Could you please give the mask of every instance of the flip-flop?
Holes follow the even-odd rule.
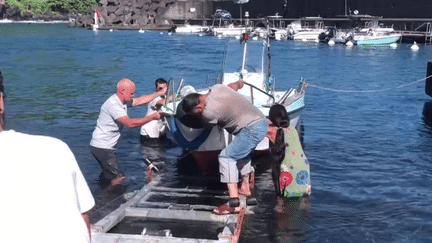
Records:
[[[213,210],[213,213],[217,215],[235,214],[238,214],[240,212],[240,208],[232,207],[229,206],[228,203],[225,203],[218,207]]]

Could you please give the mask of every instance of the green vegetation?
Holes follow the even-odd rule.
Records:
[[[21,11],[25,12],[38,13],[48,13],[57,12],[62,14],[73,13],[85,13],[89,11],[93,6],[97,5],[96,0],[6,0],[5,2],[12,7],[18,7]]]

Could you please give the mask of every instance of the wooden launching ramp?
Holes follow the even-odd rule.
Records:
[[[166,243],[177,242],[193,242],[197,243],[210,242],[238,242],[245,214],[251,213],[251,207],[246,206],[246,197],[240,197],[241,212],[237,214],[223,215],[214,215],[211,210],[229,199],[225,191],[221,190],[208,190],[204,188],[173,188],[160,186],[160,179],[156,178],[141,189],[128,201],[92,226],[92,243],[143,243],[162,242]]]

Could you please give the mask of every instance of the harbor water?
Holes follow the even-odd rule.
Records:
[[[297,86],[301,76],[310,84],[306,91],[306,106],[301,116],[304,149],[311,166],[312,194],[310,198],[291,200],[276,197],[269,170],[262,171],[256,179],[258,205],[254,210],[255,214],[246,216],[239,242],[430,242],[432,238],[432,99],[424,93],[427,62],[432,58],[432,46],[421,45],[419,51],[412,51],[409,45],[402,44],[394,49],[387,47],[365,47],[282,41],[272,41],[272,72],[276,80],[276,90],[283,90]],[[213,80],[221,70],[224,47],[227,39],[203,36],[131,31],[94,31],[78,28],[70,28],[65,24],[25,24],[9,23],[0,25],[0,68],[5,79],[7,128],[27,133],[52,136],[64,140],[72,149],[96,200],[95,219],[118,201],[124,200],[123,194],[138,189],[146,183],[146,165],[142,162],[143,157],[150,158],[164,170],[160,172],[166,186],[186,186],[186,182],[195,180],[179,172],[176,162],[181,155],[181,150],[168,141],[140,144],[139,129],[124,129],[118,147],[120,164],[127,178],[122,186],[112,188],[100,182],[100,166],[89,152],[89,142],[102,104],[115,90],[117,81],[124,77],[132,79],[137,85],[136,95],[146,94],[154,91],[154,80],[160,77],[182,79],[196,87],[205,87],[208,77]],[[143,106],[128,110],[131,117],[145,116],[147,107]],[[25,177],[21,183],[30,183]]]

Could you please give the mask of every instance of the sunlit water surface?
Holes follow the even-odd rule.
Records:
[[[301,118],[305,150],[311,165],[313,192],[312,197],[299,200],[286,200],[275,196],[270,171],[266,170],[257,177],[257,193],[259,206],[254,209],[255,214],[246,217],[240,242],[430,242],[432,238],[432,137],[431,99],[423,93],[427,62],[432,58],[432,46],[420,46],[420,50],[415,52],[406,45],[400,45],[395,49],[384,47],[363,47],[328,46],[324,44],[282,41],[272,43],[272,72],[276,79],[276,89],[281,90],[296,86],[302,76],[312,85],[307,89],[306,105]],[[54,136],[67,142],[73,151],[93,193],[97,204],[94,215],[98,217],[110,209],[113,202],[122,200],[122,194],[140,188],[146,181],[146,168],[142,161],[143,156],[159,160],[164,184],[173,186],[186,184],[175,164],[182,151],[170,142],[140,145],[138,129],[124,129],[118,149],[120,163],[127,177],[123,186],[115,188],[106,187],[99,183],[100,167],[91,155],[88,147],[101,104],[115,91],[115,85],[120,78],[128,77],[137,83],[137,95],[153,92],[155,78],[184,78],[188,84],[204,87],[207,77],[215,77],[220,70],[226,39],[193,35],[169,35],[157,32],[117,31],[94,31],[78,28],[69,28],[64,24],[0,24],[0,67],[6,81],[7,99],[7,127],[21,132]],[[145,116],[146,106],[128,111],[131,117]]]

